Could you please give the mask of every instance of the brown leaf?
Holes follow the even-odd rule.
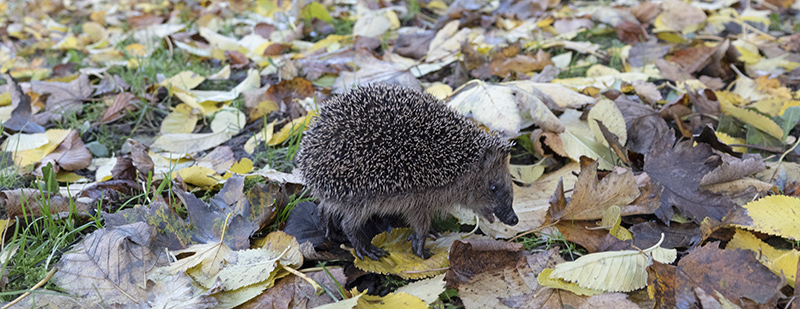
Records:
[[[222,174],[232,167],[235,162],[235,157],[233,152],[229,146],[219,146],[210,152],[206,154],[202,157],[196,160],[196,165],[206,167],[211,169],[220,174]]]
[[[92,160],[92,154],[85,146],[76,130],[71,130],[62,143],[52,152],[43,158],[39,167],[38,170],[49,162],[53,162],[54,170],[57,172],[61,170],[72,171],[83,169],[89,166]]]
[[[685,308],[693,306],[695,302],[695,288],[701,288],[708,294],[714,295],[718,292],[729,301],[741,307],[749,307],[764,303],[766,308],[774,308],[778,298],[783,295],[779,291],[781,279],[757,260],[755,252],[743,249],[718,249],[719,242],[713,242],[697,248],[679,261],[676,273],[675,297],[678,308]]]
[[[142,283],[147,273],[157,267],[168,265],[167,255],[163,248],[155,245],[153,241],[156,232],[155,228],[148,226],[144,223],[136,223],[123,226],[100,229],[90,234],[70,251],[64,254],[57,266],[59,270],[53,277],[53,282],[63,290],[77,296],[89,300],[101,298],[106,305],[127,305],[142,304],[146,302],[146,292]]]
[[[121,118],[126,115],[128,111],[132,111],[136,107],[132,104],[132,100],[136,97],[132,93],[126,92],[122,92],[124,93],[117,94],[114,98],[112,105],[106,110],[101,118],[98,122],[98,124],[105,124],[113,122]]]
[[[231,68],[238,69],[247,66],[250,62],[249,58],[240,52],[233,50],[229,50],[224,53],[226,58],[230,60]]]
[[[703,44],[699,44],[694,46],[676,51],[671,59],[671,61],[679,65],[680,68],[685,72],[691,74],[697,72],[703,68],[711,61],[711,57],[722,44],[718,44],[714,47],[710,47]]]
[[[45,112],[33,116],[37,123],[46,123],[52,120],[60,121],[64,115],[82,111],[83,105],[83,101],[91,95],[93,91],[87,75],[83,74],[69,83],[59,82],[45,82],[39,81],[35,82],[31,82],[31,91],[43,95],[48,95],[45,105]]]
[[[428,53],[429,46],[435,35],[434,31],[423,31],[409,34],[403,34],[399,35],[394,46],[393,52],[404,57],[415,59],[420,59]]]
[[[450,256],[451,265],[445,277],[448,287],[459,289],[459,296],[467,308],[489,308],[506,307],[517,308],[521,307],[536,308],[537,306],[531,304],[540,288],[536,278],[539,273],[548,266],[552,267],[558,262],[562,261],[556,249],[534,254],[525,254],[517,244],[490,240],[479,241],[455,241],[451,247]]]
[[[271,33],[275,31],[276,27],[272,25],[266,23],[260,22],[254,26],[253,31],[255,33],[266,39],[270,39],[270,37]]]
[[[148,177],[150,173],[152,173],[154,169],[154,163],[148,152],[149,148],[145,145],[137,141],[132,139],[128,139],[127,141],[131,146],[131,157],[132,163],[138,172],[140,177],[144,179]]]
[[[709,161],[714,154],[710,147],[706,144],[699,144],[693,148],[691,140],[679,142],[673,147],[675,141],[674,132],[670,130],[658,138],[645,157],[644,170],[654,182],[659,183],[664,187],[661,197],[661,205],[655,213],[657,217],[668,224],[673,214],[673,207],[678,208],[682,214],[699,224],[706,216],[720,221],[734,205],[728,198],[704,190],[699,187],[702,177],[720,164]]]
[[[582,169],[575,185],[573,194],[569,203],[564,211],[562,219],[573,220],[590,220],[601,219],[604,213],[609,206],[618,205],[627,205],[635,200],[639,195],[639,191],[634,177],[631,171],[625,170],[623,173],[611,172],[601,180],[597,180],[597,169],[599,162],[595,161],[586,168]],[[637,213],[624,213],[621,215],[629,215]]]
[[[239,306],[236,308],[245,309],[270,308],[313,308],[335,302],[330,296],[324,293],[319,295],[315,293],[314,287],[306,280],[297,276],[289,276],[279,281],[272,287],[268,289],[258,296]],[[307,276],[320,285],[330,290],[338,290],[338,286],[343,286],[347,280],[342,268],[332,268],[328,270],[306,273]]]
[[[489,65],[490,68],[494,75],[501,77],[505,77],[514,72],[522,74],[534,71],[541,71],[545,66],[553,64],[549,54],[540,49],[535,56],[523,55],[518,54],[503,58],[502,56],[493,58]]]
[[[589,253],[600,252],[601,248],[605,242],[605,237],[609,235],[608,230],[602,229],[593,229],[597,227],[597,225],[594,221],[561,220],[555,226],[564,237],[566,240],[577,243],[586,249]]]
[[[41,217],[45,206],[49,209],[51,214],[68,213],[73,210],[69,199],[64,197],[42,192],[36,189],[31,189],[25,188],[23,189],[17,189],[0,191],[0,205],[4,205],[6,209],[8,218],[13,218],[22,217],[25,215],[35,217]],[[87,204],[75,200],[74,204],[76,212],[83,212],[93,208]]]
[[[668,309],[677,308],[676,305],[675,293],[677,288],[676,285],[676,267],[668,264],[661,263],[657,261],[653,260],[651,265],[647,267],[648,277],[648,290],[651,291],[656,302],[657,308],[662,309]]]
[[[615,29],[617,33],[618,38],[624,43],[633,45],[639,42],[643,42],[648,40],[649,36],[646,31],[644,26],[637,22],[630,21],[622,19],[616,26]]]

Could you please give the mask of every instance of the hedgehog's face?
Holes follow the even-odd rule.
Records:
[[[495,217],[505,224],[514,225],[518,224],[518,218],[512,207],[513,199],[513,187],[511,177],[508,168],[508,149],[502,149],[500,150],[487,150],[482,166],[484,172],[480,174],[482,178],[478,180],[479,186],[475,191],[477,198],[475,205],[479,207],[478,213],[490,222],[494,222]]]

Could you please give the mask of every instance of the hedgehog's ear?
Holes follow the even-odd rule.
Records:
[[[512,144],[510,143],[503,143],[486,149],[483,156],[482,161],[484,169],[491,168],[497,166],[498,162],[505,162],[510,152]]]

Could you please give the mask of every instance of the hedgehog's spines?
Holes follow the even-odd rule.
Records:
[[[403,87],[378,84],[355,88],[328,101],[303,140],[297,162],[302,169],[307,183],[319,196],[342,198],[362,197],[411,191],[446,185],[453,182],[470,169],[486,149],[507,149],[508,142],[493,134],[484,131],[463,116],[450,109],[430,94]]]

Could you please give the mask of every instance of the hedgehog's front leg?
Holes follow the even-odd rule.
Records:
[[[386,251],[371,244],[371,240],[369,236],[362,228],[365,222],[360,222],[356,220],[349,220],[346,218],[342,220],[342,229],[345,234],[351,243],[356,252],[357,257],[363,261],[365,255],[371,259],[379,261],[381,257],[384,257],[388,255]]]

